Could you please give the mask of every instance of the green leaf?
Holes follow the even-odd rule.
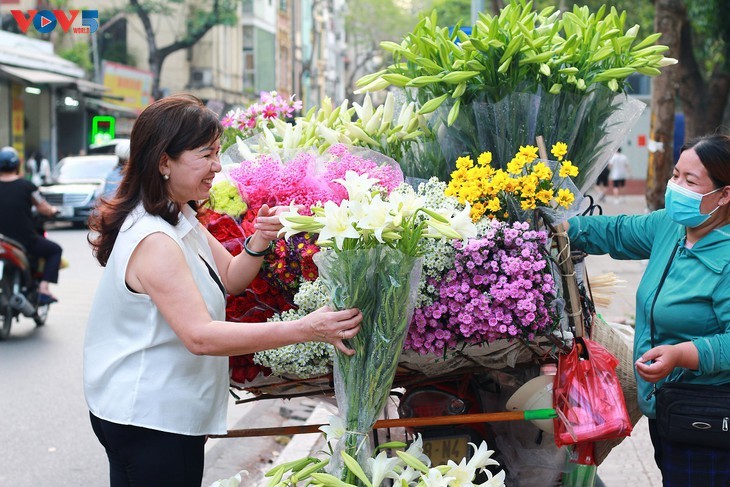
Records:
[[[356,460],[350,455],[343,451],[341,453],[345,466],[354,474],[368,487],[372,487],[372,484],[365,473],[362,468]]]

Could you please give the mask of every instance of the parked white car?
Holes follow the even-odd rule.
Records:
[[[52,173],[52,184],[40,187],[40,192],[47,201],[59,209],[59,214],[55,217],[55,221],[64,221],[71,222],[76,226],[84,226],[95,206],[98,197],[103,195],[107,180],[113,173],[118,163],[118,158],[113,154],[65,157],[57,164]]]

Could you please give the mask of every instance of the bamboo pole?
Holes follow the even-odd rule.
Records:
[[[565,306],[569,322],[574,330],[576,337],[583,337],[585,334],[584,325],[582,317],[582,309],[580,295],[578,290],[575,270],[571,255],[569,241],[566,230],[555,231],[553,228],[553,236],[555,240],[558,251],[558,265],[560,269],[566,301]],[[547,161],[548,156],[543,136],[536,136],[536,139],[540,158]]]
[[[380,429],[402,427],[437,426],[459,424],[513,421],[526,420],[551,419],[557,416],[554,409],[537,409],[537,410],[502,412],[457,415],[413,418],[402,418],[377,420],[372,429]],[[304,425],[230,430],[224,435],[209,435],[210,438],[235,438],[265,436],[275,436],[299,434],[320,433],[319,428],[326,425],[322,424]]]

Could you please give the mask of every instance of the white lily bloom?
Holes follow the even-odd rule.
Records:
[[[344,179],[335,179],[334,181],[342,185],[348,191],[348,197],[350,201],[369,201],[373,185],[379,182],[380,180],[376,178],[370,178],[367,173],[359,174],[351,170],[347,170]]]
[[[449,477],[453,477],[454,479],[449,485],[452,487],[474,487],[473,480],[476,474],[476,469],[468,465],[466,459],[463,457],[458,465],[453,460],[448,460],[447,465],[449,469],[446,473]]]
[[[381,104],[375,111],[373,115],[367,123],[363,125],[363,127],[366,133],[371,134],[376,133],[380,126],[384,108]]]
[[[345,426],[343,420],[338,416],[328,416],[329,424],[327,425],[320,426],[319,430],[324,433],[328,441],[336,440],[344,436],[345,432]]]
[[[404,127],[407,127],[411,120],[415,109],[415,105],[412,101],[402,107],[398,118],[397,125]]]
[[[357,225],[360,229],[372,231],[376,238],[381,243],[385,243],[382,236],[383,232],[393,228],[393,218],[391,214],[391,204],[383,200],[380,194],[377,194],[372,200],[366,203],[362,204],[362,212],[360,218],[357,219]]]
[[[409,186],[405,187],[402,187],[390,194],[389,199],[395,208],[397,213],[401,214],[403,218],[410,218],[414,213],[425,205],[425,201],[423,197],[418,196],[414,190]]]
[[[497,461],[490,457],[494,454],[494,450],[489,450],[486,442],[483,440],[478,448],[474,443],[468,443],[474,448],[474,453],[468,463],[468,466],[477,469],[492,465],[500,465]]]
[[[427,455],[423,453],[423,441],[422,437],[420,433],[418,433],[414,441],[408,446],[407,453],[416,458],[427,466],[431,467],[431,460]]]
[[[359,239],[360,235],[354,226],[349,209],[347,200],[343,200],[341,207],[331,201],[326,202],[324,206],[324,216],[318,216],[314,217],[315,221],[323,225],[318,238],[318,242],[329,241],[334,239],[338,248],[342,248],[345,238]]]
[[[253,160],[256,156],[252,153],[247,144],[245,144],[243,139],[236,135],[236,142],[237,148],[240,154],[244,160]]]
[[[335,131],[323,125],[317,125],[317,134],[323,138],[327,143],[332,144],[336,144],[340,142],[338,133]]]
[[[439,470],[435,468],[431,468],[428,473],[428,475],[421,478],[422,481],[425,487],[450,487],[451,483],[456,478],[448,476],[444,477]]]
[[[394,487],[399,487],[402,485],[411,485],[419,480],[423,473],[409,466],[402,468],[402,466],[396,466],[386,477],[394,480],[396,482],[393,483]]]
[[[401,464],[403,462],[397,457],[389,457],[386,451],[382,451],[374,458],[367,458],[367,465],[371,477],[370,479],[373,487],[379,487],[384,479],[388,476],[388,474],[394,471],[395,467]]]
[[[477,226],[474,224],[470,215],[471,206],[469,202],[466,202],[465,208],[461,211],[456,213],[450,219],[450,226],[458,233],[459,233],[464,240],[477,236]]]
[[[364,98],[362,106],[354,102],[352,105],[355,109],[359,119],[365,124],[370,120],[374,113],[373,108],[372,102],[369,92]]]
[[[242,470],[232,477],[228,479],[224,479],[215,481],[210,487],[239,487],[241,483],[242,479],[242,474],[248,475],[248,471]]]
[[[505,487],[504,479],[506,475],[504,470],[502,470],[495,475],[493,477],[490,471],[486,471],[487,475],[490,477],[488,481],[477,485],[476,487]]]

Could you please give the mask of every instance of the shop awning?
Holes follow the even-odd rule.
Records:
[[[138,111],[132,108],[120,105],[110,102],[103,100],[92,98],[86,98],[85,103],[90,106],[94,106],[102,109],[108,112],[124,115],[136,118]]]
[[[4,65],[0,65],[0,72],[4,73],[13,77],[32,84],[59,85],[69,85],[76,84],[78,80],[77,78],[49,72]]]

